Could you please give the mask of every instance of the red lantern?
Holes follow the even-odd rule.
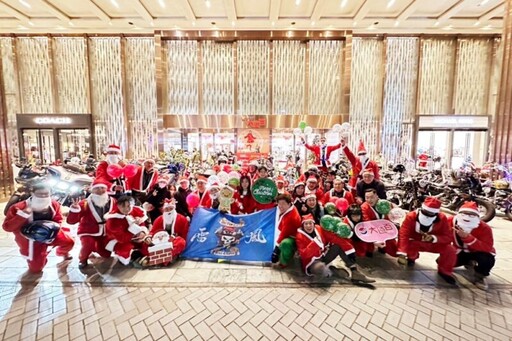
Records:
[[[115,179],[121,177],[123,173],[123,168],[117,164],[112,164],[107,167],[107,174],[111,177]]]
[[[127,164],[123,169],[124,174],[126,178],[131,178],[135,176],[138,170],[138,166],[134,164]]]

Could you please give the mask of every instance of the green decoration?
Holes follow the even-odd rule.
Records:
[[[376,211],[380,214],[387,215],[390,211],[392,207],[391,203],[389,201],[382,199],[380,199],[375,206]]]
[[[307,126],[306,122],[302,121],[299,123],[299,128],[300,128],[303,133],[304,131],[304,130]]]
[[[267,204],[272,202],[276,197],[278,193],[277,187],[275,183],[271,179],[267,178],[261,178],[257,179],[252,187],[252,194],[256,201],[261,204]]]
[[[336,205],[334,203],[330,202],[329,202],[325,205],[324,210],[325,212],[330,215],[334,215],[336,212]]]

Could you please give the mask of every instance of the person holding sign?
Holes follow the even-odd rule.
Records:
[[[371,283],[376,281],[367,277],[357,269],[355,255],[355,251],[349,240],[340,236],[317,225],[311,215],[307,215],[302,218],[302,225],[297,232],[296,241],[304,272],[309,276],[332,277],[333,271],[344,277],[348,277],[341,273],[343,270],[329,264],[336,262],[339,257],[351,271],[351,280],[354,282]]]
[[[415,262],[419,257],[420,252],[438,253],[440,255],[437,261],[438,265],[438,275],[448,283],[454,285],[456,284],[453,274],[453,268],[456,262],[456,252],[455,247],[451,244],[453,237],[446,215],[440,212],[441,205],[441,201],[434,197],[427,197],[419,210],[409,212],[406,216],[399,231],[398,252],[398,263],[403,265],[414,266]]]

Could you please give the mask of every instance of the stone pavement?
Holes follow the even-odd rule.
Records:
[[[206,262],[180,261],[166,269],[140,270],[122,267],[113,260],[93,260],[94,265],[82,272],[77,267],[77,260],[63,262],[52,252],[42,277],[26,274],[26,263],[19,255],[11,235],[0,231],[0,339],[7,340],[241,340],[344,340],[410,340],[512,340],[512,229],[512,222],[497,218],[492,222],[498,255],[497,264],[489,280],[491,290],[482,293],[466,280],[464,268],[456,272],[462,287],[458,289],[448,288],[436,277],[435,255],[423,254],[414,269],[403,269],[390,257],[378,254],[372,259],[360,260],[363,270],[378,281],[373,287],[355,287],[344,279],[314,280],[303,275],[297,264],[289,270],[278,270],[268,267]]]

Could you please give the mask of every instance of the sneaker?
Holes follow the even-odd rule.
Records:
[[[83,262],[79,262],[78,268],[81,269],[83,269],[87,267],[88,265],[88,264],[87,260]]]
[[[271,262],[274,263],[274,264],[279,262],[280,254],[280,250],[279,246],[276,246],[273,251],[271,258]]]
[[[409,259],[407,259],[407,266],[410,267],[414,267],[415,265],[415,260]]]
[[[477,276],[473,282],[473,283],[478,289],[486,291],[488,290],[488,285],[486,280],[484,276]]]
[[[438,275],[447,283],[453,286],[458,286],[457,282],[454,276],[441,273],[442,272],[438,272]]]
[[[477,262],[474,260],[469,261],[466,265],[465,263],[464,267],[469,270],[474,270],[474,267],[477,266]]]
[[[372,283],[376,282],[376,280],[372,278],[367,277],[367,276],[360,272],[356,269],[352,269],[352,273],[351,280],[353,282],[368,283]]]

